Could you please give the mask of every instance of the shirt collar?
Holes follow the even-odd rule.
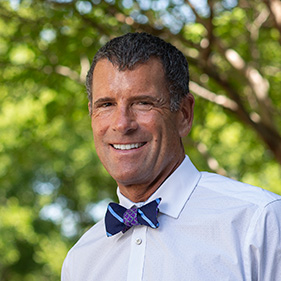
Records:
[[[160,212],[165,214],[174,218],[178,218],[182,209],[192,193],[198,182],[201,176],[199,171],[195,167],[187,155],[186,154],[184,161],[180,165],[163,183],[151,196],[146,202],[135,203],[131,201],[120,193],[119,187],[117,190],[117,195],[119,199],[121,205],[129,209],[133,205],[139,207],[144,204],[148,203],[158,198],[162,198],[161,202],[159,206]]]

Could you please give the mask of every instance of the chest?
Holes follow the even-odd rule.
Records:
[[[123,280],[133,281],[148,280],[170,281],[173,280],[189,280],[193,281],[200,280],[231,280],[235,281],[244,280],[243,245],[247,229],[247,225],[240,213],[230,218],[224,214],[223,215],[206,213],[205,216],[201,214],[200,219],[193,214],[184,215],[179,219],[174,219],[170,217],[160,215],[159,220],[160,226],[157,230],[142,226],[138,226],[131,229],[124,234],[119,234],[110,238],[106,238],[90,246],[87,256],[77,262],[83,266],[87,265],[87,271],[79,270],[85,274],[77,280],[93,281],[94,280]]]

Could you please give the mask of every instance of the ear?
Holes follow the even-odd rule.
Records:
[[[194,105],[195,103],[194,96],[190,93],[182,99],[181,105],[179,111],[178,130],[180,137],[184,137],[187,136],[191,129],[193,120],[193,115]]]
[[[88,102],[88,106],[89,114],[91,111],[91,104],[92,103]]]

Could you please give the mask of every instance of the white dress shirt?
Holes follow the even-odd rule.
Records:
[[[110,237],[106,236],[104,221],[98,223],[85,233],[73,248],[69,252],[65,260],[62,271],[62,281],[165,281],[238,281],[242,280],[253,281],[281,281],[281,197],[257,187],[245,184],[214,174],[198,171],[187,157],[177,169],[145,203],[161,197],[160,210],[158,219],[160,226],[156,230],[146,226],[139,226],[133,227],[123,234],[122,232]],[[120,202],[124,207],[129,208],[134,204],[117,191]]]

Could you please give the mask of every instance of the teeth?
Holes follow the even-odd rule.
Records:
[[[124,150],[129,150],[131,149],[138,148],[144,145],[144,143],[137,143],[133,144],[113,144],[113,146],[115,149]]]

